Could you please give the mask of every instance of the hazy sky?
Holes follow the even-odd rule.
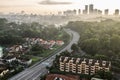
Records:
[[[0,0],[0,12],[8,13],[9,12],[13,12],[17,13],[22,11],[23,10],[27,13],[33,13],[42,14],[46,14],[51,12],[53,13],[59,11],[61,11],[69,9],[84,9],[84,5],[89,4],[94,4],[94,7],[98,9],[104,10],[105,9],[110,9],[111,14],[114,10],[115,9],[120,9],[120,0],[50,0],[52,1],[48,0]]]

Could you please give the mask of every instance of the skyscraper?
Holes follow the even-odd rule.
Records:
[[[77,12],[74,8],[73,13],[73,15],[76,15]]]
[[[95,5],[91,4],[89,6],[89,14],[93,14],[94,6]]]
[[[88,5],[85,5],[85,13],[88,14]]]
[[[109,14],[109,9],[105,9],[104,14],[107,15]]]
[[[119,15],[119,9],[115,9],[115,13],[113,14],[118,15]]]
[[[78,14],[81,14],[81,9],[79,9],[78,12]]]

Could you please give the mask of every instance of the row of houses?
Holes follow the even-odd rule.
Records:
[[[9,55],[5,57],[4,56],[3,60],[9,63],[11,63],[13,61],[17,61],[22,64],[29,65],[32,63],[32,59],[26,58],[24,58],[20,56],[13,55]]]
[[[64,41],[60,40],[54,41],[56,40],[48,40],[48,41],[38,38],[25,38],[26,41],[27,42],[21,45],[14,45],[8,48],[5,49],[10,53],[19,52],[23,53],[32,45],[38,44],[45,48],[46,49],[53,49],[51,48],[55,45],[60,46],[64,45]]]
[[[0,77],[2,77],[9,72],[11,71],[7,68],[6,62],[7,63],[11,63],[13,61],[18,61],[19,64],[24,65],[30,65],[32,63],[32,59],[24,58],[18,57],[12,56],[14,55],[10,55],[8,56],[7,56],[1,59],[0,62]]]
[[[30,45],[38,44],[43,46],[45,48],[49,49],[53,47],[55,45],[60,46],[64,45],[64,41],[60,40],[44,40],[40,38],[25,38],[26,42]]]
[[[30,65],[32,63],[32,59],[22,58],[21,57],[16,58],[15,56],[7,56],[7,57],[5,57],[4,59],[0,60],[0,77],[3,77],[5,74],[11,71],[11,70],[8,69],[6,63],[11,63],[12,61],[18,61],[19,64],[21,64],[21,65],[26,65],[27,66]],[[5,61],[5,62],[4,61]],[[4,63],[3,63],[4,62]]]
[[[110,71],[111,66],[111,62],[109,61],[96,60],[94,59],[81,58],[67,57],[61,56],[59,60],[59,67],[60,71],[70,72],[80,74],[86,74],[91,75],[95,74],[98,70],[103,70],[107,72],[108,71]]]
[[[26,42],[24,44],[18,45],[14,45],[5,49],[8,53],[8,55],[6,56],[2,56],[2,52],[3,54],[2,49],[1,47],[0,50],[0,54],[2,62],[3,60],[9,63],[11,63],[13,61],[17,61],[21,64],[26,65],[30,65],[32,63],[32,59],[26,58],[21,57],[21,55],[22,55],[28,51],[29,51],[30,47],[33,45],[38,44],[45,48],[46,49],[53,49],[51,48],[55,45],[60,46],[64,45],[64,42],[60,40],[54,41],[56,40],[46,40],[48,41],[38,38],[25,38]],[[5,65],[4,64],[0,64],[0,76],[2,76],[6,74],[6,73],[10,71],[5,67]],[[20,53],[21,54],[16,54],[16,53]]]
[[[8,48],[5,49],[10,53],[14,53],[19,52],[24,53],[28,48],[28,46],[26,45],[14,45]]]

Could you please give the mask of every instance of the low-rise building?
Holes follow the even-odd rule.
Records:
[[[10,53],[15,52],[19,52],[24,50],[21,49],[23,49],[22,45],[15,45],[11,47],[10,46],[9,51]]]
[[[3,59],[10,63],[11,62],[16,60],[16,57],[13,55],[9,55],[4,58]]]
[[[59,60],[60,67],[59,65],[60,72],[61,71],[70,72],[78,74],[85,74],[92,75],[96,73],[97,71],[102,70],[107,71],[105,72],[110,71],[111,63],[110,61],[95,60],[93,59],[80,58],[68,57],[61,56]]]
[[[95,78],[91,78],[91,80],[103,80],[105,79]]]
[[[21,58],[17,59],[19,63],[27,65],[30,65],[32,63],[32,59],[19,59]]]
[[[0,62],[0,77],[4,76],[9,70],[7,68],[5,64],[1,61]]]
[[[57,43],[56,44],[60,46],[64,45],[64,41],[59,40],[55,42]]]

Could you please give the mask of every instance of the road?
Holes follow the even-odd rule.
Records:
[[[7,80],[39,80],[39,76],[41,76],[47,73],[48,71],[46,68],[46,66],[49,66],[47,65],[52,66],[52,63],[56,56],[57,54],[58,56],[61,52],[66,51],[66,50],[71,51],[71,45],[78,42],[78,41],[80,37],[78,33],[69,29],[65,29],[65,30],[68,34],[72,36],[70,43],[63,49],[58,52],[49,58],[44,61],[39,63],[40,64],[35,64],[35,66],[31,67],[27,69],[26,69],[18,74]]]

